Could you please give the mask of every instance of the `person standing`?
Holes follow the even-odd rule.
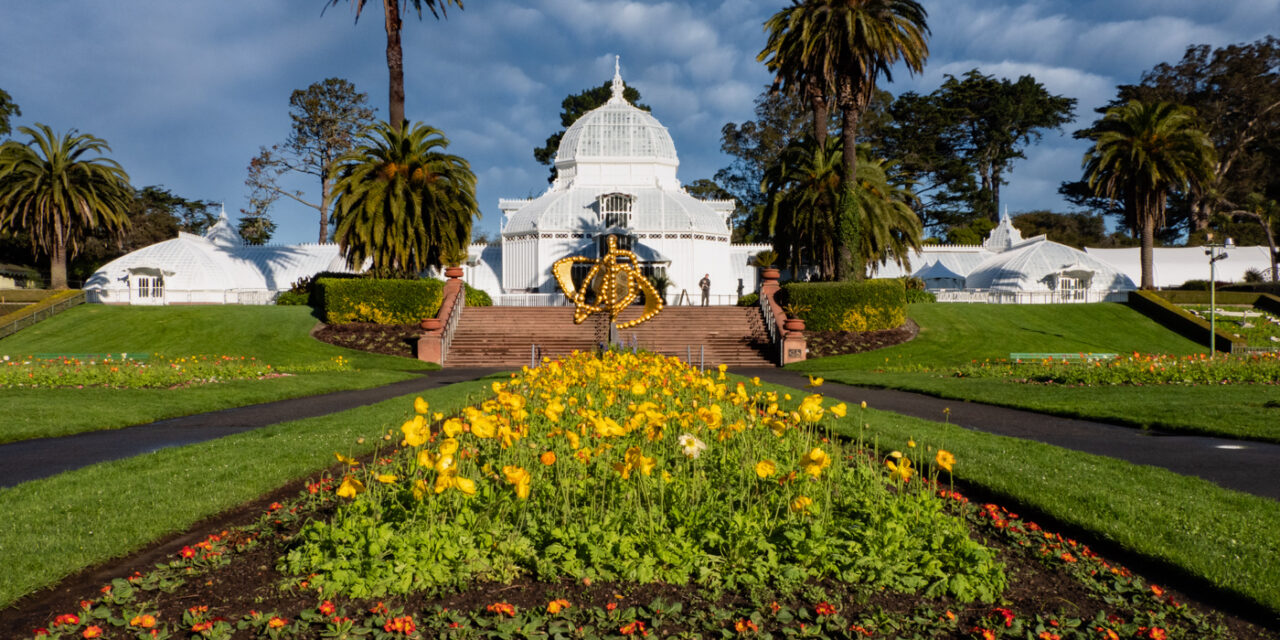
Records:
[[[701,290],[701,294],[702,306],[709,306],[709,300],[711,283],[709,277],[709,272],[700,280],[698,284]]]

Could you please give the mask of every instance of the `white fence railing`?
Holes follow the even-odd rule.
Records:
[[[515,306],[522,307],[545,306],[573,306],[563,293],[539,293],[501,294],[493,297],[494,306]],[[698,306],[702,304],[700,292],[684,294],[668,292],[665,298],[665,305],[670,306]],[[708,300],[710,306],[735,306],[740,298],[734,294],[710,294]]]
[[[957,290],[939,289],[929,291],[935,294],[938,302],[984,303],[997,304],[1048,304],[1114,302],[1125,302],[1128,297],[1128,291],[1111,291],[1107,292],[1080,290],[1052,291]]]

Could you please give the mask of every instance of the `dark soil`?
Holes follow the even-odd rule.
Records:
[[[810,358],[815,358],[864,352],[896,345],[912,340],[919,333],[919,327],[909,318],[902,326],[892,329],[862,332],[824,331],[805,331]]]
[[[322,325],[312,332],[313,337],[331,344],[357,350],[380,354],[412,358],[416,357],[417,341],[423,330],[416,324],[394,325],[383,325],[371,323],[348,323],[350,324]]]
[[[286,586],[299,580],[282,575],[275,567],[288,537],[300,527],[303,518],[262,537],[259,545],[232,555],[231,563],[189,580],[173,593],[147,592],[162,620],[180,620],[189,606],[208,605],[210,617],[224,616],[233,622],[252,610],[273,612],[290,619],[315,608],[318,600],[329,599],[349,612],[369,610],[376,602],[320,595],[315,592]],[[235,528],[257,521],[273,502],[287,501],[303,490],[307,481],[300,480],[256,500],[194,525],[190,530],[151,545],[134,554],[69,576],[53,588],[29,595],[0,612],[0,638],[28,637],[34,628],[47,626],[56,614],[79,611],[81,601],[99,598],[101,587],[114,579],[152,570],[157,563],[169,561],[186,545],[193,545],[213,534],[231,530],[228,540],[236,539]],[[549,582],[520,579],[511,584],[477,583],[464,592],[437,597],[416,596],[384,598],[386,604],[409,612],[428,611],[437,606],[457,611],[477,611],[496,601],[506,601],[523,610],[543,608],[552,598],[568,598],[575,606],[646,605],[656,599],[693,605],[752,606],[743,594],[710,594],[686,587],[662,584]],[[1089,620],[1099,612],[1116,609],[1065,572],[1051,569],[1027,551],[996,536],[982,541],[997,552],[1005,567],[1010,584],[999,606],[1011,607],[1021,615],[1041,614],[1047,617],[1072,617]],[[953,611],[961,620],[954,638],[973,637],[966,630],[988,623],[992,605],[957,603],[947,598],[927,599],[916,596],[869,589],[859,585],[826,581],[816,584],[847,618],[874,611],[907,616],[923,605],[938,612]],[[1242,640],[1276,640],[1280,636],[1235,616],[1225,615],[1223,621],[1232,637]],[[1205,613],[1213,610],[1186,594],[1168,588],[1169,595]],[[235,638],[249,638],[249,630],[236,632]]]

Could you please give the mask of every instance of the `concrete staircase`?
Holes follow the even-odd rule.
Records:
[[[530,364],[531,345],[537,345],[541,355],[551,357],[567,355],[573,350],[590,351],[607,339],[604,317],[598,314],[589,318],[581,325],[573,324],[573,307],[495,307],[465,307],[444,363],[446,367],[489,366],[518,366]],[[776,361],[776,347],[770,344],[757,307],[667,307],[655,317],[640,325],[619,331],[619,340],[629,346],[635,342],[640,348],[685,359],[687,353],[694,365],[703,357],[708,368],[722,363],[734,367],[752,367],[773,366]],[[621,320],[626,321],[639,316],[643,308],[636,306],[623,313]]]

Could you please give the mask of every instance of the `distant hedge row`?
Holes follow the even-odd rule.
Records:
[[[900,279],[879,279],[859,282],[814,283],[788,283],[782,286],[780,302],[785,305],[797,305],[809,308],[800,315],[806,321],[806,330],[821,331],[871,331],[895,328],[906,322],[907,302],[905,285]]]

